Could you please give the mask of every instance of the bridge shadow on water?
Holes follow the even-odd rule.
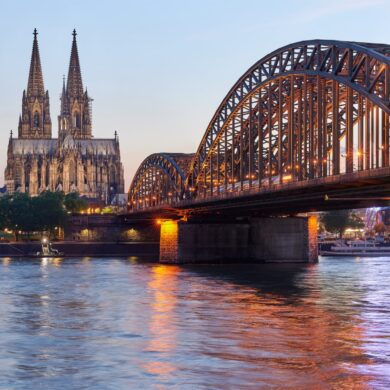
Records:
[[[234,285],[257,289],[260,294],[270,294],[293,300],[308,295],[310,286],[301,281],[306,279],[308,275],[316,271],[318,264],[296,263],[248,263],[204,264],[185,264],[181,265],[171,264],[160,264],[148,258],[144,258],[135,256],[117,261],[129,264],[148,265],[154,267],[165,267],[169,269],[173,267],[180,273],[192,276],[204,278]],[[41,265],[46,263],[56,266],[64,262],[68,264],[80,262],[80,258],[69,258],[65,260],[60,258],[48,259],[17,258],[12,259],[12,263],[17,264]],[[10,258],[3,258],[3,265],[8,264],[11,260]],[[93,258],[83,258],[82,261],[87,259],[94,260]],[[102,261],[98,257],[95,260]]]
[[[258,290],[258,294],[270,294],[282,297],[293,301],[297,298],[306,295],[308,292],[306,286],[300,282],[309,273],[318,265],[316,264],[284,263],[262,264],[245,263],[243,264],[234,264],[194,265],[195,264],[179,266],[184,270],[199,276],[218,280],[239,286],[249,287]]]

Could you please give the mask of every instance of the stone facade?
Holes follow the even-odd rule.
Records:
[[[92,135],[91,99],[83,86],[76,39],[76,32],[74,31],[67,82],[64,80],[61,98],[61,111],[58,117],[58,138],[52,138],[52,126],[50,112],[49,94],[44,87],[36,30],[35,29],[27,91],[23,91],[22,106],[22,114],[19,119],[18,137],[14,138],[11,131],[8,147],[5,181],[8,193],[25,192],[33,196],[45,190],[70,192],[77,191],[83,196],[100,199],[107,203],[117,194],[124,192],[123,168],[121,163],[119,141],[117,134],[111,139],[94,139]]]

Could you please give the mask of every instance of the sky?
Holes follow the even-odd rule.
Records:
[[[390,43],[388,23],[390,16],[390,0],[275,0],[271,1],[255,0],[82,0],[39,0],[0,0],[0,24],[2,28],[0,36],[0,187],[3,183],[8,139],[11,128],[17,134],[18,118],[21,111],[22,91],[26,89],[33,37],[33,28],[37,28],[45,88],[49,90],[50,97],[53,138],[58,135],[57,118],[59,113],[62,78],[68,69],[73,28],[77,30],[78,46],[84,85],[93,99],[93,134],[95,138],[110,138],[118,131],[120,142],[126,190],[139,164],[150,154],[157,152],[173,152],[194,153],[215,111],[231,87],[250,66],[273,50],[293,42],[318,38],[368,42]]]

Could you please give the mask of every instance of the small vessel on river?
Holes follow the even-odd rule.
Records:
[[[53,248],[51,243],[49,239],[45,237],[44,237],[41,242],[41,250],[37,252],[31,254],[31,256],[38,257],[57,257],[62,256],[65,254],[63,252],[57,251],[59,250]]]
[[[332,245],[329,250],[320,250],[320,255],[327,256],[353,256],[376,257],[390,257],[390,246],[386,245],[379,245],[373,241],[359,240],[346,242],[339,240]]]

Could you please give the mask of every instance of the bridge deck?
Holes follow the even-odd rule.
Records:
[[[161,216],[190,215],[194,213],[200,214],[215,213],[241,215],[264,215],[316,211],[334,209],[368,207],[380,204],[386,205],[390,204],[390,168],[380,168],[375,170],[356,172],[342,175],[325,177],[306,181],[300,181],[274,185],[260,189],[256,188],[240,191],[231,192],[190,200],[183,200],[173,206],[168,204],[152,207],[142,210],[135,210],[129,213],[131,217],[136,218],[147,215],[154,217]]]

